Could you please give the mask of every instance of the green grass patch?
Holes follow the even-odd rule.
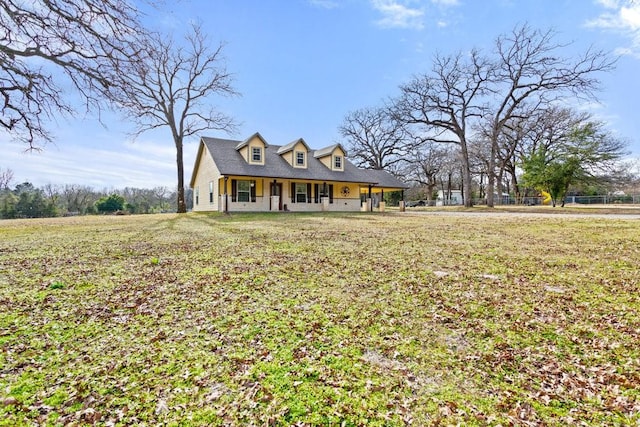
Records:
[[[557,215],[525,217],[516,214],[525,208],[504,208],[499,215],[467,215],[425,212],[419,215],[355,213],[206,214],[71,218],[0,221],[0,425],[342,425],[634,425],[640,422],[640,271],[637,267],[640,230],[635,220]],[[539,213],[557,211],[541,206]]]

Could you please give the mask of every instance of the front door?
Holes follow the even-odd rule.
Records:
[[[282,191],[282,183],[272,182],[271,181],[270,190],[270,195],[273,196],[278,196],[279,202],[278,210],[281,211],[282,209],[283,202]],[[271,206],[271,210],[274,210],[275,206]]]

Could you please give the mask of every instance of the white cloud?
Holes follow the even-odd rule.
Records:
[[[372,0],[371,3],[374,9],[381,13],[383,17],[375,23],[382,28],[392,28],[415,29],[420,30],[424,28],[423,18],[424,16],[424,9],[410,7],[403,2],[395,0]]]
[[[631,45],[618,47],[615,53],[633,55],[640,58],[640,2],[635,0],[598,0],[595,2],[608,10],[585,24],[589,27],[605,29],[619,33],[630,40]]]
[[[375,23],[382,28],[395,28],[421,30],[425,27],[425,23],[428,14],[433,24],[439,28],[443,28],[449,25],[447,20],[440,18],[436,18],[438,14],[446,14],[449,8],[460,6],[460,0],[370,0],[371,6],[383,16]]]
[[[615,49],[614,50],[614,54],[618,56],[630,56],[637,55],[634,51],[634,50],[628,47],[619,47]]]
[[[335,1],[331,0],[309,0],[309,4],[316,7],[327,9],[333,9],[339,7],[339,3]]]
[[[620,0],[596,0],[596,3],[600,4],[606,8],[614,9],[618,7]]]
[[[640,27],[640,3],[636,3],[629,7],[622,7],[620,10],[620,17],[625,27],[629,28],[637,32]]]
[[[432,3],[439,6],[447,7],[458,6],[459,4],[459,0],[431,0]]]

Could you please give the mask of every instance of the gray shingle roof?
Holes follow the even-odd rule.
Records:
[[[269,146],[268,145],[265,139],[261,136],[259,132],[256,132],[256,133],[252,135],[248,138],[243,141],[237,141],[236,140],[237,144],[235,148],[238,150],[243,147],[247,145],[254,137],[258,137],[264,144],[265,146]]]
[[[338,147],[340,147],[345,154],[346,157],[347,153],[347,152],[342,145],[338,143],[315,151],[314,153],[314,157],[319,158],[324,157],[330,154]]]
[[[408,186],[404,183],[388,172],[384,170],[361,170],[367,173],[371,178],[372,181],[376,182],[376,186],[380,187],[399,188],[408,188]]]
[[[273,178],[352,182],[370,185],[398,188],[407,188],[409,187],[385,171],[376,171],[359,169],[347,160],[344,163],[344,171],[333,171],[325,166],[317,157],[316,153],[327,149],[311,151],[308,157],[306,169],[292,167],[278,152],[282,146],[268,145],[265,149],[265,165],[249,164],[243,159],[237,148],[241,142],[236,140],[202,137],[201,141],[207,148],[222,175],[235,175],[239,176]]]
[[[311,150],[310,149],[304,140],[304,139],[300,138],[295,140],[290,143],[280,147],[277,151],[278,154],[281,154],[286,153],[290,151],[300,142],[306,147],[307,151],[307,152]]]

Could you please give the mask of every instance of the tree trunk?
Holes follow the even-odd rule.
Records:
[[[518,183],[517,176],[513,168],[509,168],[508,172],[511,177],[511,179],[513,187],[514,195],[515,193],[516,204],[522,204],[522,196],[520,192],[519,184]]]
[[[495,201],[494,202],[495,196],[494,198],[495,190],[495,173],[491,171],[489,171],[487,175],[487,193],[486,197],[487,201],[487,206],[490,207],[494,207]]]
[[[561,207],[564,208],[565,206],[566,195],[569,189],[570,186],[569,182],[565,187],[563,192],[561,196]],[[606,204],[606,199],[605,202]]]
[[[502,168],[498,173],[497,177],[494,174],[495,184],[494,189],[497,194],[498,198],[498,204],[500,205],[504,204],[503,194],[504,192],[503,179],[503,175],[504,171]],[[495,202],[495,196],[494,198],[494,204]]]
[[[429,180],[428,178],[427,189],[427,198],[429,206],[436,205],[433,201],[433,194],[437,184],[436,180],[434,178],[430,178]]]
[[[497,137],[494,132],[491,143],[491,148],[488,167],[487,176],[487,207],[494,207],[495,180],[496,179],[495,170],[496,159],[497,151],[496,143]]]
[[[463,194],[464,206],[468,208],[473,207],[472,192],[471,173],[467,148],[465,140],[461,138],[461,143],[460,145],[462,157],[462,170],[463,190]]]
[[[183,145],[181,140],[176,140],[176,146],[177,176],[178,180],[177,191],[177,213],[186,213],[186,208],[184,186],[184,175],[183,152]]]

